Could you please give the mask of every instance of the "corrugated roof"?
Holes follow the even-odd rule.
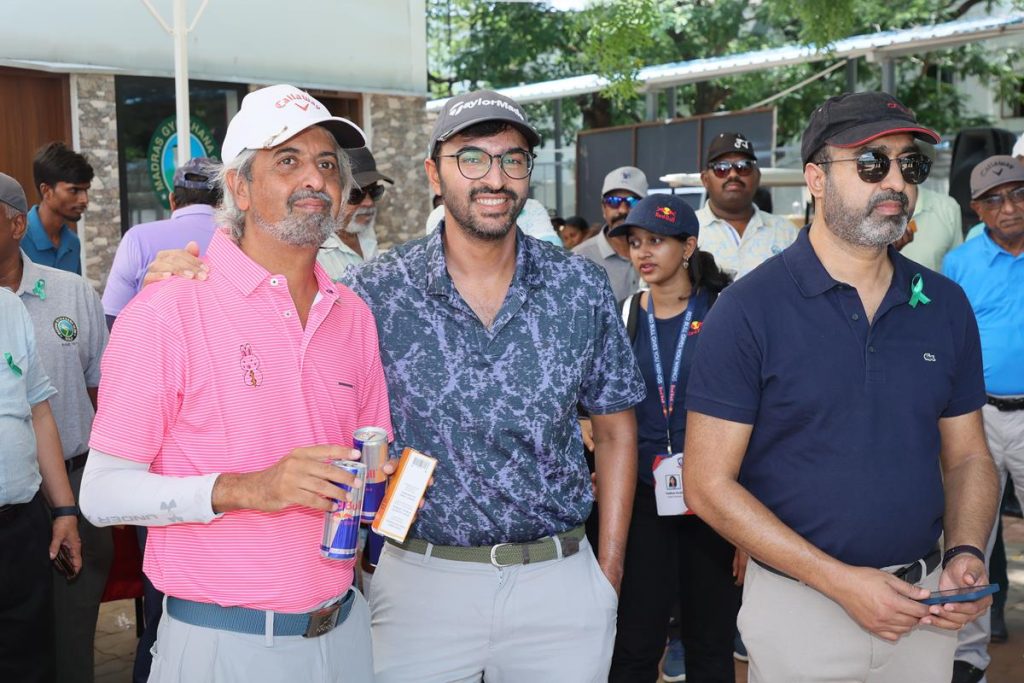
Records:
[[[941,24],[888,31],[851,37],[836,42],[828,48],[820,49],[799,45],[792,45],[731,55],[651,66],[640,70],[637,77],[642,91],[660,89],[771,68],[834,59],[864,57],[879,59],[953,47],[969,42],[998,37],[1012,31],[1024,31],[1024,12],[1005,15],[961,20]],[[595,74],[579,76],[508,88],[498,91],[520,103],[526,103],[575,96],[599,91],[608,84],[607,80]],[[438,110],[447,99],[438,99],[427,103],[427,110]]]

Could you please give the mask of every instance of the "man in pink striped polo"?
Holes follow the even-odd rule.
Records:
[[[392,430],[375,324],[367,305],[346,287],[333,283],[316,261],[318,246],[338,228],[340,209],[353,181],[343,149],[365,146],[364,134],[348,120],[332,117],[318,101],[292,86],[280,85],[250,93],[229,125],[223,147],[224,206],[206,256],[212,271],[207,284],[179,277],[146,289],[121,312],[103,362],[99,402],[82,489],[82,510],[95,525],[127,523],[151,526],[143,569],[168,600],[155,645],[150,682],[283,680],[368,681],[374,676],[366,601],[352,588],[353,562],[323,559],[318,552],[324,513],[352,479],[327,461],[359,457],[351,448],[353,430],[367,424]]]

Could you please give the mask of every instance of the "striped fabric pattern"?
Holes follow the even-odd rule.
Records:
[[[170,476],[188,476],[219,472],[249,472],[268,468],[296,447],[317,444],[351,445],[355,428],[375,424],[392,433],[375,323],[367,306],[346,287],[332,283],[320,266],[316,270],[320,291],[303,330],[283,276],[272,274],[245,256],[224,232],[217,231],[206,254],[211,273],[206,283],[177,278],[147,288],[118,316],[102,366],[103,376],[90,447],[134,461],[150,463],[151,471]],[[318,553],[324,513],[294,506],[272,514],[247,510],[226,513],[209,524],[180,524],[150,529],[144,569],[158,589],[178,598],[286,612],[306,611],[345,591],[352,582],[352,561],[324,560]],[[161,501],[161,506],[173,509],[174,501]]]

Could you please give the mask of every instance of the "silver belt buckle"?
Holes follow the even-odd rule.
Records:
[[[314,638],[319,637],[331,631],[337,626],[338,618],[341,606],[341,599],[332,605],[317,610],[309,614],[309,621],[305,632],[303,638]]]
[[[499,569],[519,564],[515,562],[504,564],[499,563],[496,556],[496,554],[498,547],[516,545],[512,543],[500,543],[491,547],[490,552],[490,563],[495,567]]]

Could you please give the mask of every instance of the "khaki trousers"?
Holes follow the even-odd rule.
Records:
[[[775,574],[751,561],[748,565],[738,625],[750,657],[749,683],[935,683],[949,683],[952,675],[953,652],[956,646],[956,632],[929,627],[917,627],[894,644],[869,633],[853,621],[839,604],[804,584]],[[933,591],[937,588],[941,569],[937,568],[919,584]]]

